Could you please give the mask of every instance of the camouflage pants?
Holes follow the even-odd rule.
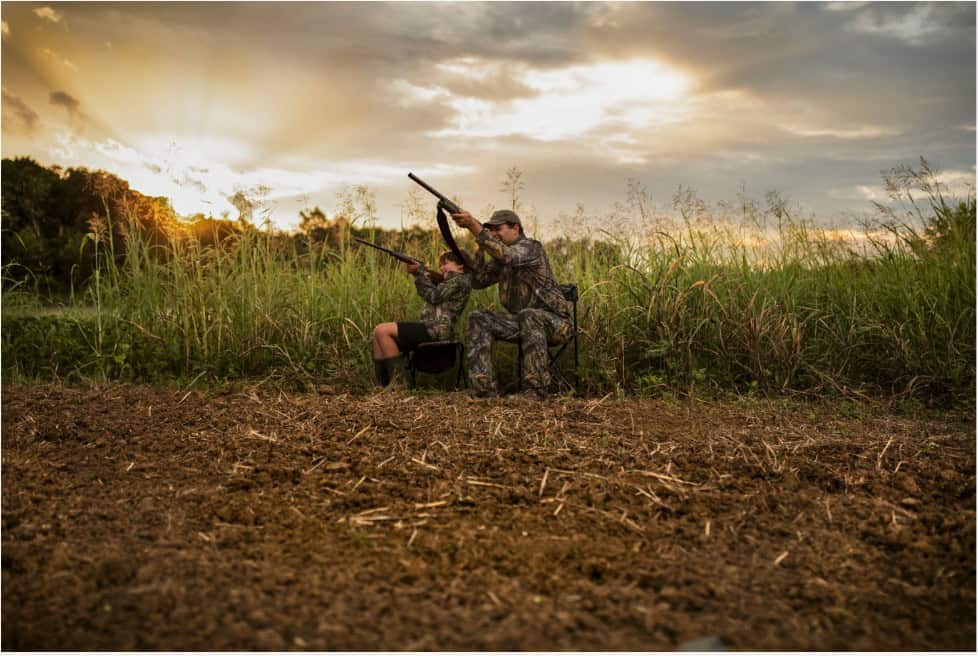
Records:
[[[480,310],[473,311],[468,316],[466,343],[470,385],[476,393],[498,392],[498,388],[492,364],[492,344],[497,340],[522,344],[523,354],[522,371],[524,389],[545,391],[550,383],[551,377],[548,365],[548,347],[566,343],[572,337],[573,327],[570,320],[540,309],[527,309],[514,314]]]

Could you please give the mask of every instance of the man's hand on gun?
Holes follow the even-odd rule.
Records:
[[[405,264],[405,268],[408,274],[414,274],[418,272],[422,268],[422,264],[418,262],[409,262]]]
[[[471,214],[464,210],[459,211],[461,212],[451,214],[452,219],[461,227],[465,228],[476,234],[481,231],[481,225]]]

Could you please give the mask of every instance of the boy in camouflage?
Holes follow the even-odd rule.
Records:
[[[378,385],[388,386],[403,364],[403,353],[410,351],[425,342],[450,340],[454,334],[456,321],[464,309],[471,291],[471,277],[465,270],[465,266],[453,252],[444,252],[439,258],[438,268],[444,279],[436,285],[419,264],[405,264],[407,272],[413,275],[417,292],[426,303],[419,322],[389,322],[378,324],[374,329],[372,335],[375,374]]]
[[[548,347],[566,343],[572,336],[573,328],[567,303],[555,279],[541,243],[526,237],[517,213],[507,210],[499,210],[483,225],[466,212],[451,215],[457,224],[470,230],[475,236],[480,248],[480,258],[473,273],[473,288],[480,289],[498,283],[500,301],[507,313],[484,310],[469,313],[466,336],[470,385],[477,396],[491,396],[499,392],[491,360],[492,341],[522,342],[523,352],[523,388],[530,397],[545,398],[551,379],[548,360]],[[487,263],[483,254],[491,256]]]

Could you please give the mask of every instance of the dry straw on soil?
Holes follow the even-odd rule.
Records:
[[[255,390],[205,394],[116,385],[90,390],[8,387],[3,390],[3,647],[7,649],[498,649],[659,650],[714,633],[739,649],[974,649],[975,453],[972,414],[902,417],[872,405],[758,403],[729,405],[600,399],[545,402],[472,400],[462,395],[432,396],[267,393]]]

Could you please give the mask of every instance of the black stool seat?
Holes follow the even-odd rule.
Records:
[[[464,343],[447,340],[420,343],[413,350],[406,352],[406,361],[412,388],[416,386],[416,376],[417,372],[436,374],[444,372],[457,365],[456,387],[459,386],[465,374],[464,363]]]

